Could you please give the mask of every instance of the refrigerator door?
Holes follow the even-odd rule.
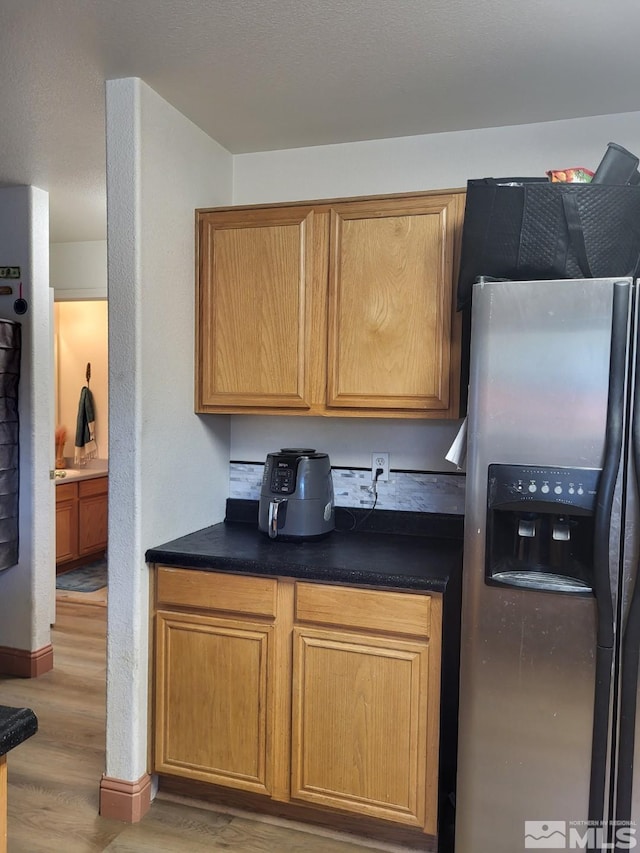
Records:
[[[619,715],[617,731],[617,753],[615,808],[614,818],[621,827],[631,820],[634,839],[640,843],[640,705],[638,672],[640,659],[640,586],[639,571],[640,549],[640,517],[638,487],[640,468],[640,397],[637,386],[640,376],[640,355],[638,317],[636,313],[633,337],[636,343],[633,385],[636,389],[633,398],[631,436],[627,469],[629,474],[624,509],[624,530],[621,565],[620,600],[618,604],[618,620],[621,627],[621,642],[618,649],[620,674],[618,700]],[[621,845],[615,850],[629,849]]]
[[[568,823],[588,820],[595,673],[596,607],[593,595],[544,592],[485,583],[488,466],[492,464],[599,469],[603,463],[608,394],[613,294],[613,279],[528,282],[494,282],[474,287],[468,436],[462,624],[456,838],[456,853],[517,853],[533,847],[562,848]]]

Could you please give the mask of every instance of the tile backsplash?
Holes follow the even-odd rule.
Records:
[[[378,495],[377,508],[390,510],[455,514],[464,514],[465,477],[463,473],[458,474],[419,472],[396,472],[392,470],[388,482],[378,482]],[[333,468],[332,472],[336,506],[368,508],[373,505],[374,496],[371,490],[371,474],[369,470],[341,468]],[[230,462],[230,478],[229,498],[253,500],[259,500],[264,465],[260,463],[240,462]]]

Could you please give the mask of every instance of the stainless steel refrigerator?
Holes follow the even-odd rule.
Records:
[[[637,473],[640,468],[640,402],[634,392],[637,369],[638,292],[632,279],[584,279],[557,281],[513,282],[480,281],[473,289],[467,441],[467,483],[461,649],[458,772],[456,803],[456,853],[516,853],[531,849],[629,850],[640,844],[640,795],[640,742],[636,719],[640,633],[640,584],[636,584],[639,534]]]

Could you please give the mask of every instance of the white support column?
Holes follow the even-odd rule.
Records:
[[[200,418],[193,413],[195,208],[231,202],[232,156],[138,79],[124,79],[107,82],[107,149],[110,436],[109,459],[109,589],[107,667],[107,756],[101,794],[102,814],[137,821],[147,806],[150,794],[147,760],[149,629],[149,570],[144,561],[145,549],[223,519],[228,480],[229,428],[228,417]]]

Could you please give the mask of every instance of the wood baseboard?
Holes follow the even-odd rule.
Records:
[[[32,651],[0,646],[0,675],[28,678],[37,677],[53,669],[54,659],[53,646],[49,644],[39,649]]]
[[[150,808],[151,800],[151,774],[145,774],[134,782],[114,778],[103,775],[100,785],[100,799],[99,812],[101,816],[130,823],[138,823]]]

